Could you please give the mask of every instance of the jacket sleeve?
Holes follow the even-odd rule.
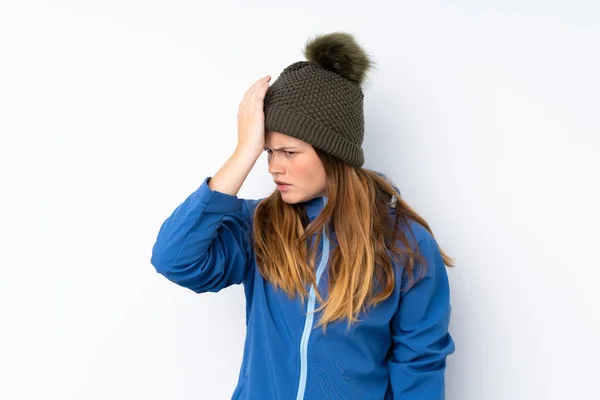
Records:
[[[390,380],[394,399],[411,400],[445,400],[445,377],[446,357],[454,352],[455,346],[448,329],[451,311],[448,278],[443,259],[433,236],[427,236],[419,241],[419,251],[426,258],[427,267],[425,275],[421,271],[419,263],[415,262],[414,283],[402,295],[397,313],[391,321],[393,343],[392,354],[389,362]]]
[[[223,193],[211,190],[208,185],[211,177],[207,177],[196,191],[180,204],[162,224],[152,250],[151,263],[158,272],[174,283],[192,290],[197,293],[216,292],[233,284],[239,284],[253,275],[251,260],[253,256],[250,245],[249,236],[251,232],[251,218],[248,201]]]

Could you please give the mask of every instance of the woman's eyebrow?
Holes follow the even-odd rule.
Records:
[[[279,151],[283,150],[284,151],[289,150],[293,150],[297,149],[296,147],[292,146],[285,146],[278,148],[272,148],[268,146],[264,146],[272,150]]]

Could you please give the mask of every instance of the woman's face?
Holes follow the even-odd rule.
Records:
[[[319,157],[311,145],[303,141],[278,132],[267,132],[265,139],[265,147],[268,154],[268,170],[274,181],[285,183],[285,185],[276,185],[286,203],[293,204],[307,201],[316,197],[325,196],[327,192],[327,186],[325,169]]]

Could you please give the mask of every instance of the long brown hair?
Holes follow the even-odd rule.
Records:
[[[424,258],[418,252],[412,250],[404,229],[398,229],[403,223],[412,234],[408,221],[413,220],[422,225],[433,235],[428,223],[411,208],[386,178],[374,171],[351,166],[320,150],[313,147],[323,163],[328,183],[327,202],[319,216],[309,223],[304,207],[300,204],[289,204],[283,201],[279,192],[275,191],[259,203],[255,210],[252,240],[259,270],[263,277],[275,287],[282,290],[291,298],[299,295],[303,301],[308,294],[306,286],[309,281],[317,288],[315,267],[316,245],[308,258],[308,239],[316,233],[316,243],[320,242],[325,227],[327,236],[331,241],[330,228],[335,233],[336,241],[331,253],[328,267],[329,281],[329,295],[325,301],[315,289],[320,305],[314,312],[324,311],[317,326],[344,319],[350,324],[357,322],[359,313],[384,300],[391,295],[395,286],[394,262],[402,262],[410,280],[414,283],[414,261],[421,262],[420,274],[424,274],[427,267]],[[445,265],[454,266],[453,260],[440,249]],[[392,195],[398,199],[393,209],[390,205]],[[396,246],[399,239],[403,246]]]

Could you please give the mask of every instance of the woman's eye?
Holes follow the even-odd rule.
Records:
[[[292,155],[296,153],[292,151],[286,151],[285,153],[288,155]]]
[[[271,152],[271,150],[267,148],[266,148],[263,150],[270,154]]]

